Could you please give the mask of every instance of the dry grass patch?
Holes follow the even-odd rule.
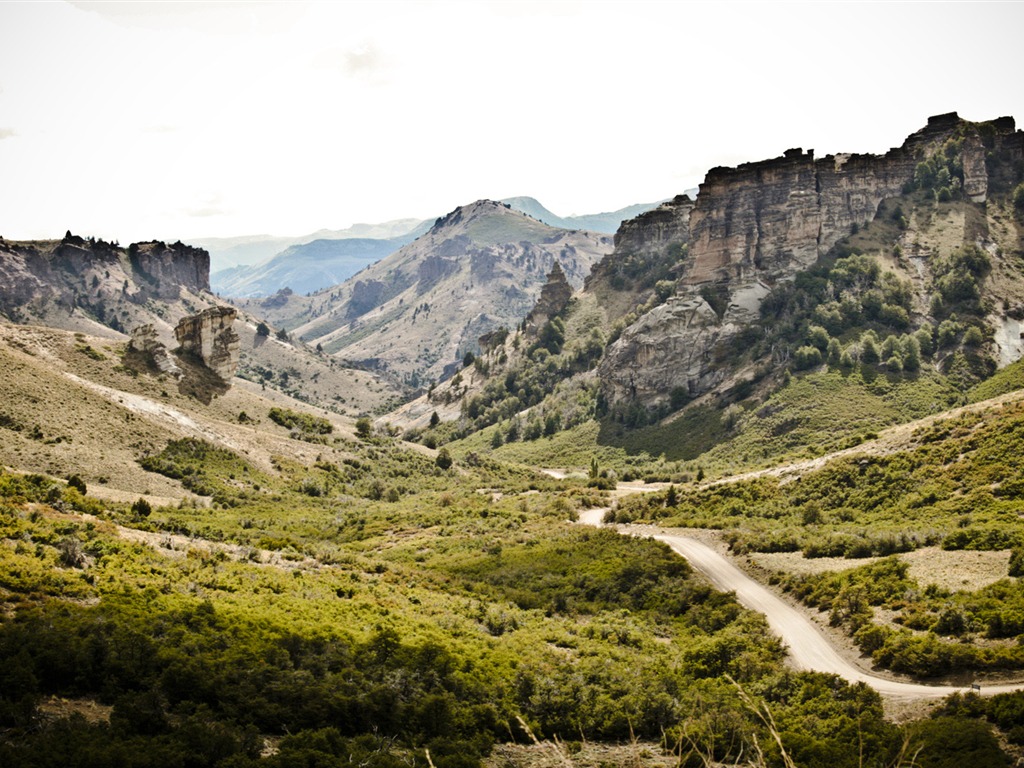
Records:
[[[909,566],[908,576],[922,586],[931,584],[953,591],[977,591],[1007,576],[1010,551],[946,551],[936,547],[929,547],[899,555]]]
[[[909,565],[908,576],[923,587],[933,584],[943,589],[954,591],[977,591],[1007,576],[1010,550],[994,551],[947,551],[937,547],[926,547],[897,556]],[[771,572],[781,572],[787,574],[804,575],[840,571],[867,565],[883,558],[846,559],[834,557],[806,559],[801,552],[782,553],[758,553],[749,555],[749,560],[756,566]]]

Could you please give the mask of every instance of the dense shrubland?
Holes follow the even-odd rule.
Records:
[[[767,703],[786,749],[799,764],[857,765],[841,745],[858,732],[881,765],[894,763],[906,733],[884,720],[877,695],[826,676],[785,673],[780,648],[761,618],[712,590],[662,544],[567,525],[577,506],[600,503],[593,490],[516,470],[478,456],[464,458],[448,470],[384,437],[347,443],[309,468],[279,458],[276,473],[259,472],[238,455],[195,441],[180,441],[146,461],[153,469],[214,492],[211,506],[156,507],[104,504],[42,476],[0,475],[0,575],[4,615],[0,630],[0,761],[5,765],[341,765],[427,765],[476,766],[496,740],[527,739],[518,717],[541,737],[662,741],[689,765],[701,765],[701,754],[731,763],[762,744],[768,765],[782,764],[781,752],[750,702]],[[202,538],[179,555],[122,539],[114,524]],[[52,695],[111,707],[108,718],[42,716],[40,708]]]

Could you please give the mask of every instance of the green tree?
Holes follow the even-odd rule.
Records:
[[[270,328],[265,322],[261,321],[257,326],[256,331],[257,335],[263,337],[268,337],[270,334]]]
[[[453,460],[447,448],[442,447],[437,454],[435,461],[436,466],[443,470],[447,470],[453,465]]]
[[[984,343],[984,336],[978,327],[972,325],[966,331],[963,338],[963,342],[965,346],[975,348],[982,346]]]
[[[827,361],[830,366],[842,365],[842,356],[843,352],[839,340],[835,338],[831,338],[829,341],[827,351]]]
[[[67,484],[69,488],[73,488],[79,491],[84,496],[87,492],[87,486],[83,479],[78,474],[72,474],[67,479]]]
[[[812,325],[808,327],[807,338],[807,343],[811,346],[815,347],[822,352],[825,352],[829,345],[831,339],[829,333],[824,327],[816,325]]]
[[[144,498],[141,497],[133,503],[131,508],[133,513],[138,517],[143,518],[149,517],[152,512],[152,507],[148,501]]]
[[[821,350],[814,346],[807,345],[798,348],[793,355],[794,367],[798,370],[803,370],[815,367],[821,364],[822,360],[822,355]]]
[[[355,423],[356,434],[361,438],[365,439],[369,437],[372,431],[372,421],[367,417],[360,417]]]
[[[868,364],[874,364],[880,361],[880,354],[878,346],[877,337],[874,332],[869,330],[862,334],[860,342],[861,353],[860,357],[862,362]]]

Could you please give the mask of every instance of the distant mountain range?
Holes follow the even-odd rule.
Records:
[[[242,265],[253,265],[267,261],[291,246],[309,243],[318,240],[367,239],[385,240],[402,237],[414,232],[413,238],[428,229],[432,221],[411,218],[399,219],[377,224],[357,223],[345,229],[335,230],[323,229],[301,236],[250,235],[222,238],[186,238],[187,243],[204,249],[211,254],[211,273]]]
[[[211,286],[213,291],[224,296],[247,298],[269,296],[286,287],[299,294],[308,294],[340,283],[425,233],[434,222],[430,220],[400,219],[380,224],[358,224],[344,230],[323,230],[298,238],[284,238],[264,235],[193,240],[189,242],[209,251],[211,256]],[[611,212],[564,217],[554,214],[534,198],[522,196],[501,200],[513,209],[552,227],[613,234],[622,222],[656,207],[659,203],[636,204]]]
[[[656,207],[664,201],[649,203],[635,204],[610,212],[562,217],[551,212],[535,198],[525,196],[505,198],[501,202],[509,204],[513,208],[551,226],[566,229],[578,229],[609,234],[614,234],[622,223]],[[697,193],[694,189],[693,196]]]

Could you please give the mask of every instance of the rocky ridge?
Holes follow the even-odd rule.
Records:
[[[633,323],[609,349],[599,369],[608,402],[635,400],[649,406],[664,403],[675,388],[696,397],[722,382],[727,373],[714,361],[733,344],[741,332],[758,321],[761,302],[774,285],[793,279],[797,272],[809,267],[854,229],[874,219],[882,201],[900,196],[914,180],[918,163],[939,151],[950,139],[959,139],[963,197],[979,204],[988,198],[990,183],[988,158],[999,156],[1010,165],[1024,161],[1024,133],[1016,130],[1012,117],[984,123],[970,123],[951,113],[930,118],[926,127],[883,156],[847,154],[815,159],[813,152],[793,148],[777,159],[709,171],[694,204],[679,198],[624,225],[616,237],[616,252],[654,253],[669,240],[688,245],[689,255],[682,265],[674,296]],[[722,298],[717,310],[708,302],[709,288]],[[982,233],[974,233],[983,248],[992,245]]]
[[[179,243],[170,245],[156,241],[133,244],[126,249],[102,240],[84,239],[68,232],[62,240],[19,242],[0,241],[0,280],[5,287],[0,293],[0,312],[15,320],[34,318],[62,327],[75,325],[69,318],[96,321],[96,331],[103,325],[121,332],[130,326],[131,308],[144,308],[148,301],[178,301],[184,291],[198,294],[209,291],[209,257],[206,251]]]

